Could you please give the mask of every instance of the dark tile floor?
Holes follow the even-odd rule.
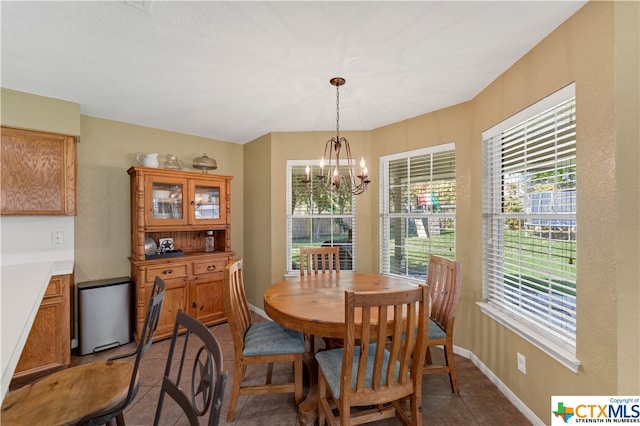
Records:
[[[456,356],[460,395],[452,394],[447,376],[442,374],[425,376],[423,382],[423,400],[424,424],[441,425],[529,425],[530,423],[503,395],[470,360]],[[141,370],[141,385],[135,400],[125,411],[125,420],[128,426],[143,426],[152,425],[156,409],[162,375],[170,342],[166,340],[154,343],[143,359]],[[292,395],[267,395],[263,396],[240,397],[236,411],[236,417],[231,424],[238,425],[297,425],[297,409]],[[228,324],[224,323],[210,328],[222,346],[228,378],[224,397],[220,423],[225,425],[230,397],[231,383],[233,375],[233,345]],[[72,356],[72,365],[76,365],[108,358],[117,354],[129,352],[135,348],[134,342],[121,347],[86,356]],[[165,403],[161,425],[187,425],[187,421],[173,402],[169,400]],[[263,381],[266,369],[255,368],[248,368],[247,380]],[[289,365],[274,366],[274,382],[278,380],[278,375],[289,375],[293,372]],[[442,350],[436,349],[431,352],[436,363],[442,359]],[[379,426],[401,424],[395,419],[374,423]]]

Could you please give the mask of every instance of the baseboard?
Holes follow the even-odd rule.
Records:
[[[454,345],[454,353],[472,361],[473,363],[503,394],[534,426],[544,426],[547,424],[541,420],[491,371],[475,354],[468,350]]]
[[[266,313],[263,309],[258,308],[255,306],[251,304],[249,304],[249,309],[254,312],[265,318],[270,320],[269,316]]]
[[[454,345],[454,353],[470,360],[503,394],[534,426],[544,426],[547,424],[541,420],[506,386],[475,354],[470,351],[461,347]],[[269,319],[269,318],[265,311],[253,305],[249,304],[249,309],[265,318]]]

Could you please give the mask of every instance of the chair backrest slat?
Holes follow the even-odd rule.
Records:
[[[244,345],[243,338],[252,323],[251,315],[247,300],[243,281],[242,260],[238,260],[227,266],[227,272],[225,275],[225,283],[224,287],[225,297],[225,311],[234,341],[234,348],[241,351]]]
[[[459,262],[430,254],[426,284],[429,289],[432,305],[430,317],[443,328],[446,333],[452,332],[456,309],[460,296],[461,289],[460,282],[461,278]]]
[[[300,275],[315,273],[315,274],[335,271],[336,272],[340,272],[340,263],[339,252],[340,248],[336,246],[337,247],[300,247]]]

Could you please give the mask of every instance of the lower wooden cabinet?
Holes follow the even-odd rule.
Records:
[[[17,381],[30,378],[62,368],[67,367],[70,363],[71,348],[70,333],[70,286],[73,275],[58,275],[51,278],[22,353],[14,373],[13,379]]]
[[[180,309],[207,325],[211,325],[226,321],[223,296],[224,270],[226,266],[232,259],[233,253],[223,253],[219,252],[211,254],[188,254],[182,257],[132,262],[132,276],[135,287],[135,336],[139,338],[143,325],[154,281],[156,276],[162,277],[166,284],[164,302],[156,331],[154,337],[154,341],[171,337],[177,313]]]

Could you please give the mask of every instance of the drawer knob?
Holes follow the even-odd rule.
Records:
[[[216,265],[209,265],[207,268],[208,271],[214,271],[216,269]]]
[[[166,269],[168,270],[164,270],[162,273],[165,275],[171,274],[173,273],[173,269]]]
[[[197,305],[195,301],[193,301],[192,304],[192,308],[197,308]]]

